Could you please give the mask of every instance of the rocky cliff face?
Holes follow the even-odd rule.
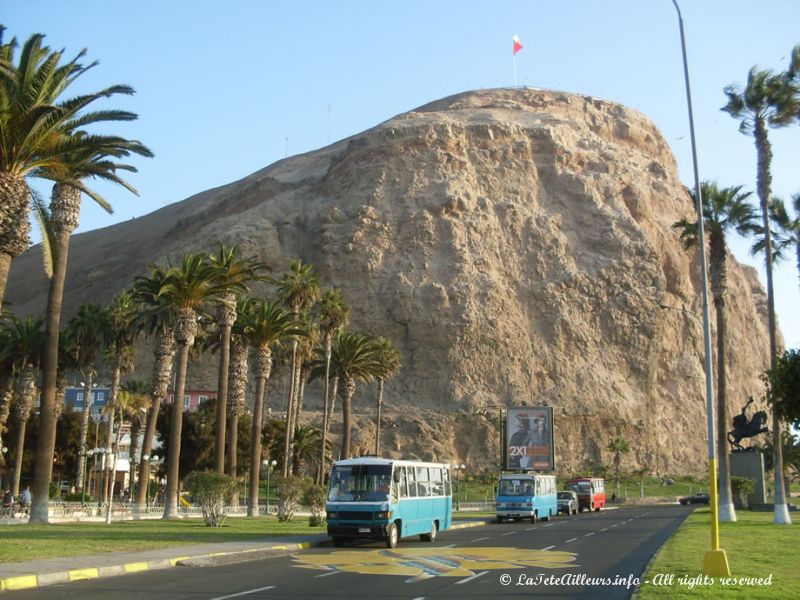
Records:
[[[555,407],[558,461],[567,472],[594,462],[611,463],[606,446],[612,437],[623,436],[632,444],[627,466],[642,465],[657,473],[703,471],[706,433],[698,261],[683,251],[670,225],[694,213],[670,150],[652,123],[636,110],[593,98],[533,89],[502,89],[465,93],[436,101],[323,149],[283,160],[238,182],[203,193],[139,219],[74,237],[66,302],[68,309],[86,300],[106,300],[146,270],[147,263],[190,250],[211,249],[220,241],[240,244],[245,252],[258,254],[280,272],[294,256],[315,263],[324,283],[340,288],[352,306],[353,328],[393,338],[401,352],[403,368],[385,391],[390,413],[383,446],[393,452],[488,465],[497,457],[496,410],[481,410],[490,405],[546,404]],[[766,301],[755,272],[731,259],[729,278],[729,389],[731,409],[737,413],[745,395],[762,390],[757,377],[767,362]],[[8,295],[20,313],[42,310],[47,293],[36,248],[14,263]],[[372,390],[355,402],[363,414],[364,429],[355,441],[371,448]],[[319,393],[311,388],[309,403],[313,406]]]

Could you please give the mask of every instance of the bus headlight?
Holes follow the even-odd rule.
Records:
[[[383,511],[379,512],[375,512],[375,519],[382,520],[386,519],[387,520],[391,519],[393,515],[393,511]]]

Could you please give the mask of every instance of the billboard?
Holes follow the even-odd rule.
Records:
[[[507,409],[505,447],[505,470],[516,470],[551,471],[555,469],[555,462],[553,434],[553,407],[515,407]]]

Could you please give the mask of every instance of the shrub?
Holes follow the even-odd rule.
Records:
[[[731,476],[731,486],[734,497],[734,503],[737,508],[747,508],[748,504],[747,498],[755,489],[755,480],[752,478],[737,476]]]
[[[277,479],[274,490],[277,501],[277,512],[278,520],[284,522],[291,521],[299,505],[299,501],[303,493],[306,484],[302,478],[294,476],[284,478],[282,477]]]
[[[316,527],[324,524],[325,520],[326,487],[312,482],[307,485],[302,495],[301,504],[309,508],[311,512],[309,519],[309,526]]]
[[[236,480],[229,476],[214,472],[202,472],[194,471],[187,476],[184,486],[201,508],[205,522],[207,527],[220,527],[224,522],[225,516],[223,510],[227,500],[236,489]]]
[[[87,503],[94,503],[95,501],[91,495],[87,494],[82,494],[80,492],[76,493],[69,493],[64,496],[64,502],[79,502],[83,501]]]

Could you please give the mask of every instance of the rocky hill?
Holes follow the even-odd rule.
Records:
[[[384,446],[393,452],[490,465],[498,454],[495,405],[547,404],[555,407],[558,463],[567,472],[594,462],[611,463],[606,443],[619,434],[632,444],[627,466],[645,466],[655,473],[702,472],[705,464],[705,413],[698,267],[696,257],[683,252],[671,223],[693,214],[693,207],[678,177],[674,156],[656,128],[645,116],[624,106],[590,97],[527,88],[467,92],[430,103],[326,148],[282,160],[240,181],[202,193],[149,215],[73,237],[65,303],[68,314],[80,301],[106,301],[154,262],[191,250],[212,249],[221,241],[239,244],[280,271],[296,256],[316,265],[322,281],[341,289],[352,307],[353,328],[393,338],[401,353],[403,368],[385,389],[389,410]],[[729,275],[729,390],[732,410],[737,413],[746,394],[761,392],[758,376],[767,362],[766,299],[755,272],[731,260]],[[47,291],[37,247],[14,262],[7,296],[18,313],[41,312]],[[363,427],[355,442],[371,447],[373,390],[360,391],[355,402]],[[195,368],[193,385],[215,387],[215,369]],[[317,406],[319,391],[310,389],[308,405]],[[280,397],[271,393],[269,402],[277,411]]]

